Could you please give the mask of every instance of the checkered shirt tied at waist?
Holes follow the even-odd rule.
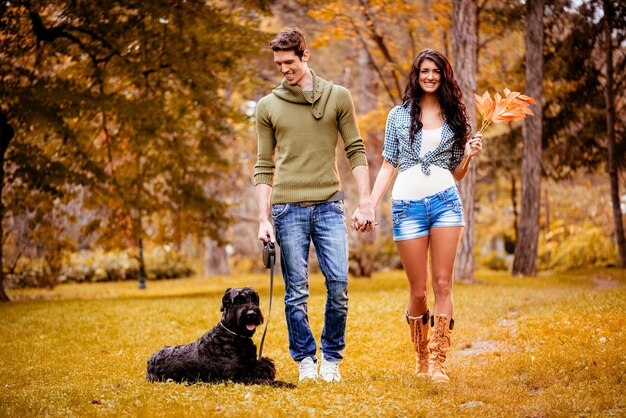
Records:
[[[430,164],[435,165],[453,172],[462,159],[465,150],[454,141],[454,133],[445,120],[443,124],[441,141],[435,150],[427,152],[422,158],[420,154],[422,142],[422,129],[416,133],[412,146],[409,142],[410,124],[410,112],[411,106],[407,103],[393,108],[389,113],[386,126],[382,155],[384,159],[397,168],[400,172],[420,163],[422,171],[426,174],[431,173]]]

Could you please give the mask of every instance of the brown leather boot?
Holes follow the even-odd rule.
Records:
[[[454,319],[445,315],[432,315],[431,319],[432,335],[428,347],[430,351],[430,375],[433,383],[449,383],[450,379],[446,374],[444,365],[451,343],[452,330],[454,325]]]
[[[418,375],[427,377],[429,374],[429,352],[428,345],[429,323],[429,310],[424,314],[417,317],[412,317],[408,315],[408,311],[405,313],[410,329],[411,338],[415,349],[417,361],[416,366],[416,372]]]

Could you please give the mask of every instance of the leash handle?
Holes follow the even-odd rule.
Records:
[[[265,327],[259,348],[259,353],[258,360],[260,361],[262,358],[262,352],[267,330],[269,324],[272,306],[273,292],[274,273],[275,257],[275,248],[274,244],[270,241],[266,242],[268,243],[264,243],[263,254],[263,262],[266,268],[270,269],[270,295],[269,308]]]

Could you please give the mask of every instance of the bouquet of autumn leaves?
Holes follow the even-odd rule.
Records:
[[[487,90],[482,96],[475,95],[476,107],[482,118],[482,124],[478,132],[483,133],[486,128],[492,123],[499,123],[507,121],[517,121],[525,119],[527,115],[535,116],[528,106],[536,103],[535,99],[517,92],[511,92],[507,87],[504,90],[505,97],[496,92],[493,99]]]

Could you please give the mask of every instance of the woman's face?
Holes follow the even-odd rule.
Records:
[[[434,62],[426,58],[420,65],[419,74],[419,84],[422,90],[426,93],[430,93],[431,94],[436,92],[440,85],[441,76],[441,72]]]

